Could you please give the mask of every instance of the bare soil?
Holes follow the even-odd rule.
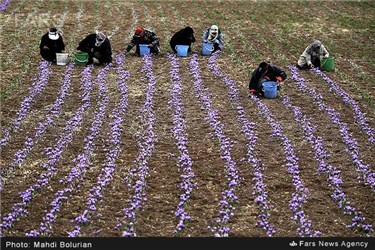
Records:
[[[161,54],[152,57],[153,67],[156,82],[153,103],[155,144],[147,163],[148,171],[145,181],[146,199],[136,211],[135,230],[138,236],[214,236],[208,227],[215,227],[221,211],[220,202],[228,185],[220,144],[206,118],[207,114],[194,89],[190,66],[193,55],[178,59],[182,89],[181,95],[187,138],[187,148],[197,184],[184,208],[191,218],[179,235],[174,232],[179,220],[175,213],[183,191],[180,187],[182,171],[177,165],[179,153],[173,133],[173,111],[169,106],[172,82],[170,75],[169,40],[173,33],[188,25],[194,28],[197,41],[193,46],[194,53],[198,54],[202,84],[223,126],[223,134],[234,144],[229,153],[236,166],[240,180],[235,190],[238,201],[227,225],[230,229],[229,236],[262,237],[267,235],[257,224],[260,211],[254,199],[254,169],[247,161],[247,138],[241,131],[242,125],[237,118],[237,109],[230,100],[229,91],[222,78],[216,77],[209,69],[209,57],[200,55],[200,39],[205,28],[217,23],[224,35],[225,49],[218,57],[217,64],[221,71],[233,80],[239,90],[239,104],[246,110],[246,118],[255,124],[254,132],[257,137],[254,153],[264,165],[263,174],[268,191],[269,221],[276,230],[275,236],[298,236],[297,228],[301,226],[292,220],[293,214],[289,204],[295,191],[292,174],[288,173],[282,140],[272,135],[272,129],[254,101],[249,98],[247,91],[250,73],[261,61],[266,60],[284,69],[288,75],[281,94],[289,96],[294,106],[300,107],[302,112],[310,118],[329,155],[325,161],[341,171],[342,189],[348,200],[366,219],[366,223],[375,227],[375,196],[370,187],[357,178],[356,168],[340,133],[340,128],[333,123],[326,111],[321,111],[311,96],[299,90],[287,66],[294,65],[306,46],[315,39],[320,39],[335,59],[335,71],[325,73],[360,105],[369,126],[375,129],[375,86],[372,77],[375,72],[375,36],[374,27],[375,1],[321,1],[134,1],[24,1],[12,0],[6,11],[1,14],[1,56],[2,60],[1,93],[1,123],[2,131],[11,126],[23,101],[27,96],[41,60],[38,47],[40,38],[48,29],[48,22],[43,24],[41,14],[50,12],[50,17],[59,18],[61,13],[67,13],[62,28],[66,46],[72,53],[80,40],[96,29],[110,35],[114,58],[124,51],[135,27],[142,26],[152,29],[161,39]],[[124,216],[123,208],[128,208],[134,192],[125,181],[138,166],[135,162],[141,151],[137,138],[143,128],[142,109],[145,104],[148,79],[142,71],[143,59],[134,55],[133,51],[125,56],[124,68],[131,74],[126,80],[128,91],[128,108],[123,118],[120,150],[110,182],[102,191],[102,201],[82,229],[80,236],[122,236],[122,230],[116,227]],[[281,95],[275,99],[262,99],[291,142],[296,156],[303,185],[310,191],[302,207],[314,230],[320,231],[322,236],[363,236],[360,232],[349,230],[352,216],[344,214],[332,197],[332,189],[325,173],[318,172],[319,167],[313,149],[304,136],[301,125],[295,121],[293,114],[282,102]],[[48,161],[46,149],[55,147],[66,123],[82,104],[81,73],[85,67],[75,66],[72,73],[72,86],[59,116],[28,154],[23,164],[8,172],[4,180],[1,195],[1,221],[13,210],[13,205],[22,201],[19,194],[35,183],[46,170],[41,166]],[[111,123],[111,114],[118,104],[121,96],[117,88],[118,75],[114,64],[106,79],[109,101],[99,135],[95,137],[93,153],[82,177],[62,204],[48,236],[66,236],[74,227],[73,220],[86,209],[90,191],[96,185],[110,146],[108,140]],[[84,152],[85,140],[91,133],[90,129],[99,99],[99,89],[95,84],[91,98],[91,106],[84,112],[82,125],[73,132],[72,140],[68,143],[56,165],[56,170],[47,185],[36,192],[26,206],[28,214],[20,217],[9,230],[2,228],[2,236],[23,236],[33,230],[38,230],[58,191],[66,187],[60,182],[77,164],[74,159]],[[19,129],[12,134],[8,143],[1,148],[1,170],[7,170],[18,151],[24,148],[26,138],[32,138],[39,123],[44,122],[48,107],[52,106],[59,93],[66,66],[50,65],[52,72],[45,90],[37,95]],[[355,121],[353,108],[329,90],[329,84],[309,71],[299,71],[300,75],[308,80],[307,85],[321,94],[324,102],[340,114],[341,121],[346,123],[352,136],[357,142],[361,161],[375,172],[374,146]],[[94,67],[91,78],[96,78],[102,67]]]

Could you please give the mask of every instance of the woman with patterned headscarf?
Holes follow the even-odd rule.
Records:
[[[329,57],[329,53],[328,52],[324,46],[319,40],[316,40],[313,42],[308,46],[306,48],[300,57],[297,63],[297,67],[301,69],[306,68],[310,68],[315,67],[320,68],[321,66],[321,61],[320,57],[323,56],[324,58],[328,58]]]
[[[220,30],[217,25],[212,25],[211,27],[206,29],[201,39],[202,41],[202,43],[212,43],[213,45],[213,51],[211,52],[214,52],[218,50],[222,50],[224,43],[221,31]]]
[[[93,63],[97,65],[107,64],[112,62],[112,54],[111,45],[108,37],[105,36],[103,32],[96,31],[95,33],[90,34],[84,39],[80,42],[78,48],[77,46],[77,51],[87,52],[89,54],[89,58],[87,64],[91,64]]]

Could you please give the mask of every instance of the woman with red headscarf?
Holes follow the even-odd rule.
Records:
[[[136,52],[139,56],[140,54],[140,44],[147,44],[150,49],[150,53],[154,54],[158,54],[159,52],[160,40],[155,33],[150,30],[142,28],[143,27],[139,27],[135,29],[135,32],[131,40],[128,44],[126,51],[129,52],[135,45],[136,47]]]

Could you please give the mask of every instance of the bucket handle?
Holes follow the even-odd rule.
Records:
[[[276,87],[276,88],[281,85],[277,83],[278,84],[276,84],[273,86],[274,85],[270,86],[272,85],[266,86],[269,87]],[[264,91],[264,87],[263,85],[262,91]]]
[[[203,43],[204,48],[207,50],[212,52],[214,49],[214,47],[211,48],[213,49],[208,49],[205,44],[207,43]]]
[[[80,60],[76,58],[74,59],[77,60],[79,62],[84,63],[82,62],[87,62],[88,60],[89,59],[84,60]]]
[[[324,66],[327,61],[328,60],[324,60],[324,61],[321,66],[323,69]]]
[[[176,48],[181,45],[175,45],[177,46],[175,46],[175,50],[177,51],[178,49]],[[181,46],[187,46],[188,48],[188,45],[182,45]]]
[[[69,56],[69,54],[57,53],[56,52],[56,57],[67,59]]]
[[[327,57],[329,58],[325,58],[326,60],[325,59],[321,66],[322,68],[324,65],[328,60],[329,59],[334,59],[331,57]]]
[[[78,59],[75,55],[75,60],[76,60],[81,63],[87,62],[88,60],[88,58],[84,60],[82,60]]]

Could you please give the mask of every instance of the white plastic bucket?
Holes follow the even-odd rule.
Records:
[[[57,65],[65,65],[67,64],[68,56],[70,54],[66,53],[56,53],[56,61]]]

